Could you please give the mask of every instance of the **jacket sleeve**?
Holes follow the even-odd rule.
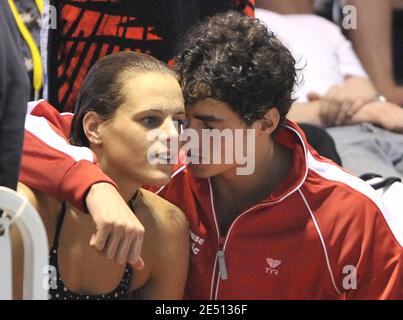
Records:
[[[40,191],[48,194],[56,198],[65,200],[80,209],[86,211],[85,198],[91,186],[96,183],[103,182],[112,183],[116,188],[116,184],[104,173],[96,162],[95,156],[89,148],[70,145],[67,136],[70,129],[73,114],[61,114],[44,100],[36,104],[34,108],[28,107],[29,114],[26,117],[23,150],[23,154],[21,162],[20,181],[29,186]]]
[[[361,222],[364,227],[364,233],[359,243],[356,243],[354,249],[350,247],[350,250],[358,252],[358,258],[356,264],[356,274],[349,274],[349,269],[344,269],[345,278],[343,280],[343,285],[347,287],[352,284],[348,276],[354,275],[356,278],[356,286],[347,290],[346,295],[347,299],[373,300],[396,299],[403,299],[402,254],[402,247],[390,229],[388,223],[392,222],[385,218],[384,214],[378,211],[373,219],[369,215]]]

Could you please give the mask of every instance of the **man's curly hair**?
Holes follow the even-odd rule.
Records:
[[[261,119],[268,110],[273,107],[277,108],[280,114],[280,125],[284,120],[292,103],[292,91],[297,78],[295,64],[295,60],[288,49],[282,44],[272,32],[268,31],[265,25],[257,19],[246,16],[236,12],[231,11],[226,13],[213,16],[191,30],[185,37],[182,53],[177,56],[175,66],[183,90],[186,103],[192,105],[206,98],[212,98],[227,103],[244,120],[247,125],[251,125],[256,119]]]

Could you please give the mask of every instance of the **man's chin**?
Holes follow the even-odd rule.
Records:
[[[202,178],[210,178],[212,175],[210,171],[207,167],[206,169],[206,165],[200,164],[188,164],[187,166],[190,171],[195,177]]]

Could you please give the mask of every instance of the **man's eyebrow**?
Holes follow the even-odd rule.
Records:
[[[221,122],[224,120],[211,115],[194,115],[194,116],[196,119],[208,122]]]

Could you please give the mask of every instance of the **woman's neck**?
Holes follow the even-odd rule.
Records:
[[[96,156],[96,158],[102,170],[116,185],[120,194],[127,204],[132,199],[140,187],[141,183],[136,182],[126,174],[117,169],[113,166],[109,164],[105,157],[102,156],[102,152],[93,146],[92,149]]]
[[[119,172],[117,172],[111,169],[103,167],[102,170],[109,177],[114,181],[118,188],[118,190],[125,202],[128,202],[134,197],[136,193],[139,189],[141,185],[141,184],[138,183],[129,178],[125,175]]]

